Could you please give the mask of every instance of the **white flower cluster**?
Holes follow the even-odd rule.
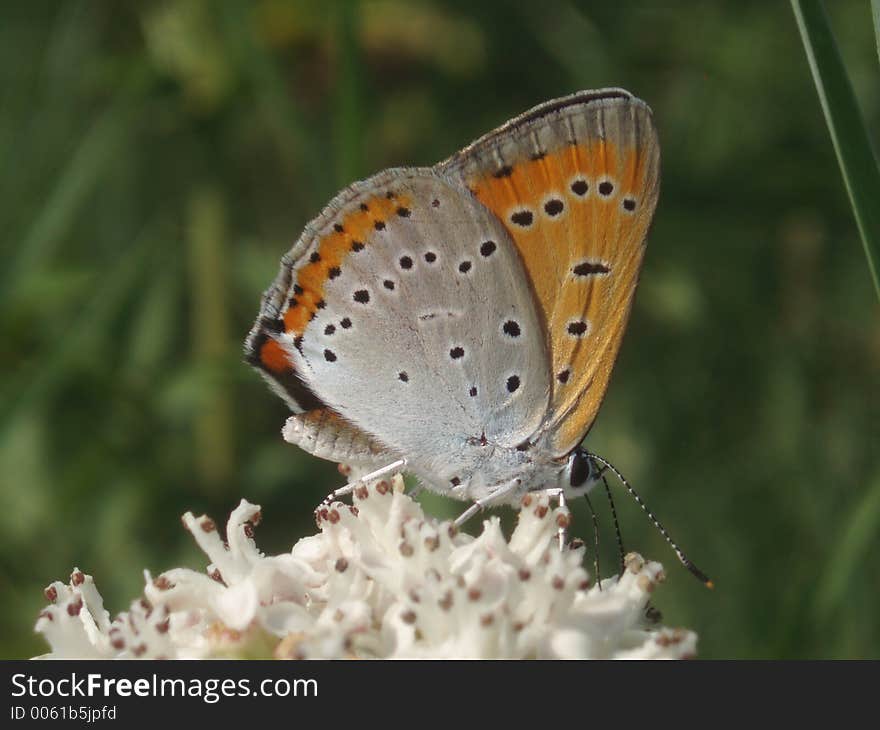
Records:
[[[259,508],[243,500],[228,519],[225,544],[211,519],[186,513],[182,521],[211,561],[206,574],[183,568],[172,569],[153,579],[147,572],[144,596],[112,621],[90,576],[75,569],[68,586],[56,581],[45,591],[52,604],[42,612],[35,627],[50,643],[48,658],[214,657],[345,658],[681,658],[695,656],[696,635],[690,631],[657,627],[648,603],[651,593],[664,577],[661,566],[630,553],[623,574],[592,585],[584,568],[584,547],[570,545],[560,551],[556,532],[569,518],[566,508],[551,509],[546,495],[526,496],[512,537],[504,539],[497,516],[484,521],[482,534],[475,538],[425,516],[419,505],[403,493],[403,478],[398,477],[355,490],[353,507],[335,503],[319,513],[320,533],[300,540],[289,553],[266,557],[256,548],[252,532],[260,517]]]

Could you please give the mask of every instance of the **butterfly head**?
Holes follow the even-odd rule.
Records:
[[[563,479],[563,487],[567,495],[571,497],[582,496],[586,494],[599,483],[604,469],[593,459],[591,454],[579,446],[570,455],[562,475]]]

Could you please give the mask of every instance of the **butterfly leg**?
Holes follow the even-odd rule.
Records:
[[[454,521],[454,526],[458,528],[473,516],[484,508],[484,506],[478,499]]]
[[[545,494],[552,499],[557,499],[559,508],[566,511],[567,516],[567,504],[564,490],[560,488],[546,489]],[[567,539],[567,528],[569,523],[567,519],[558,521],[558,527],[557,534],[559,550],[563,552]]]
[[[514,479],[509,482],[502,485],[484,499],[476,501],[455,520],[453,524],[457,528],[483,509],[495,503],[502,501],[521,486],[522,479]]]
[[[328,507],[333,501],[352,492],[360,486],[364,485],[369,482],[401,469],[407,464],[406,459],[401,458],[385,466],[368,473],[338,489],[335,490],[328,494],[315,509],[316,514],[322,509]]]

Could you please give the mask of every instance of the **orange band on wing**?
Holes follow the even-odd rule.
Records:
[[[331,276],[331,272],[336,273],[348,255],[369,243],[369,237],[385,225],[385,221],[391,216],[408,214],[409,198],[403,195],[388,194],[363,201],[358,208],[344,217],[335,227],[333,231],[322,238],[307,262],[298,269],[293,298],[283,317],[285,330],[295,335],[301,335],[323,301],[325,283]]]
[[[562,286],[570,275],[572,259],[580,249],[585,254],[612,254],[614,247],[609,239],[627,238],[627,228],[635,226],[635,219],[622,215],[621,201],[631,199],[638,205],[637,197],[644,186],[645,160],[633,147],[620,151],[615,143],[605,140],[596,140],[575,145],[566,145],[537,159],[526,159],[498,173],[469,182],[476,197],[499,217],[511,233],[523,258],[548,323],[561,295]],[[557,196],[565,207],[557,218],[548,217],[543,207]],[[518,225],[511,217],[521,211],[531,213],[532,223],[527,226]],[[598,185],[609,180],[614,187],[612,194],[606,197],[599,194]],[[552,231],[556,224],[561,224],[558,237],[548,251],[548,228]],[[580,240],[563,240],[565,236],[581,236]]]
[[[528,156],[524,147],[522,156],[498,170],[465,181],[479,201],[497,215],[513,238],[533,287],[549,337],[553,372],[548,428],[555,429],[561,452],[576,445],[590,426],[604,395],[625,327],[644,252],[644,242],[657,196],[650,176],[656,175],[655,148],[619,140],[591,138],[574,145],[564,142],[545,153]]]

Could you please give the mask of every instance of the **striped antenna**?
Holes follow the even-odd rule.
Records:
[[[595,579],[600,591],[602,590],[599,557],[599,528],[597,515],[586,492],[584,496],[592,517],[594,542],[594,559]]]
[[[618,470],[609,462],[603,458],[591,452],[586,452],[587,457],[593,459],[611,470],[626,489],[639,505],[676,554],[679,560],[685,568],[708,588],[714,588],[714,584],[711,579],[696,566],[673,540],[639,495]]]
[[[608,500],[615,530],[620,564],[620,573],[622,574],[625,569],[625,552],[620,528],[615,505],[610,487],[603,473],[602,478]]]

